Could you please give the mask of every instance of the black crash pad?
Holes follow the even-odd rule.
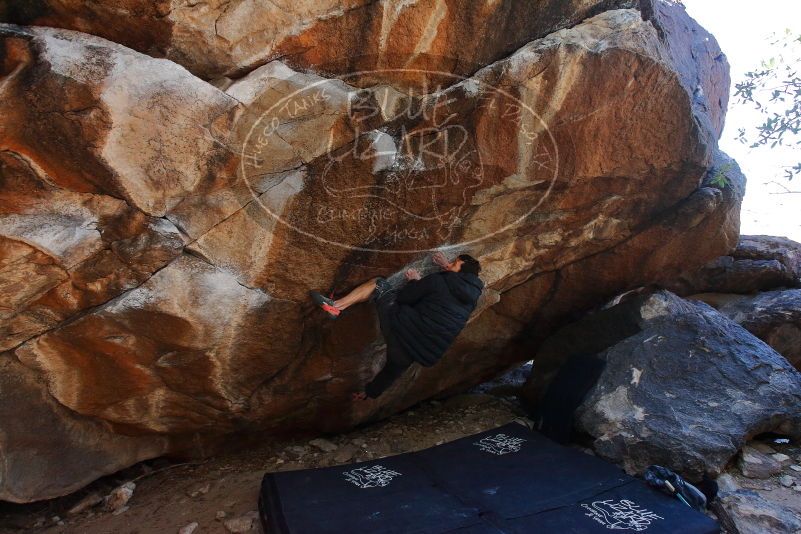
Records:
[[[506,533],[608,533],[612,531],[645,532],[659,534],[710,534],[720,532],[716,522],[671,497],[654,490],[611,464],[576,450],[559,445],[520,424],[512,423],[499,428],[428,449],[372,461],[326,468],[269,473],[263,479],[259,501],[260,517],[266,534],[305,534],[359,532],[372,533],[454,533],[465,534]]]

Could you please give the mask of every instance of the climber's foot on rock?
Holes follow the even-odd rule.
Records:
[[[315,304],[328,314],[331,319],[336,319],[340,315],[341,311],[335,304],[333,300],[315,291],[310,291],[309,294]]]

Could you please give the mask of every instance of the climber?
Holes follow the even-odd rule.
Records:
[[[431,260],[444,270],[422,277],[417,269],[408,269],[405,273],[407,284],[400,289],[393,288],[387,280],[381,277],[371,279],[358,286],[342,298],[330,299],[313,290],[310,294],[315,303],[334,320],[349,306],[372,299],[376,304],[380,326],[387,348],[387,358],[384,367],[366,387],[364,391],[352,394],[354,401],[377,397],[391,385],[414,362],[427,367],[436,364],[466,324],[470,315],[475,308],[484,284],[478,276],[481,269],[479,262],[468,254],[462,254],[450,263],[442,253],[436,253]]]

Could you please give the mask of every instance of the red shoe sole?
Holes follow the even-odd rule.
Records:
[[[325,303],[324,303],[319,306],[333,319],[337,319],[340,314],[341,310],[335,307]]]

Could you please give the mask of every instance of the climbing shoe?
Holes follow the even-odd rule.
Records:
[[[313,301],[317,305],[324,311],[328,314],[331,319],[336,319],[342,311],[336,307],[333,300],[324,296],[318,292],[314,291],[310,291],[309,294]]]

